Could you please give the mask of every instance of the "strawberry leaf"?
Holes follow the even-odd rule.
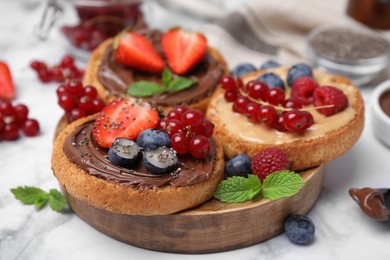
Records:
[[[183,77],[178,77],[171,81],[168,86],[167,89],[168,92],[177,92],[186,89],[190,87],[198,81],[187,78]]]
[[[155,94],[159,94],[163,92],[164,92],[164,88],[157,84],[157,83],[145,81],[138,81],[138,82],[131,84],[128,89],[128,94],[129,94],[135,97],[144,97],[151,96]]]

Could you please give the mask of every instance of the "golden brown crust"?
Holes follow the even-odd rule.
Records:
[[[223,178],[224,168],[223,152],[221,144],[216,139],[216,152],[217,156],[211,177],[208,181],[199,184],[183,187],[175,187],[167,186],[155,189],[138,189],[122,185],[98,178],[91,175],[68,160],[63,151],[64,143],[67,136],[74,131],[77,126],[91,119],[93,117],[87,117],[76,121],[71,124],[60,133],[54,144],[52,155],[52,169],[62,188],[75,197],[97,208],[100,208],[111,212],[134,215],[160,215],[173,213],[199,205],[211,198],[217,186]]]
[[[215,125],[214,136],[222,141],[225,155],[228,159],[239,153],[246,153],[252,157],[260,151],[270,147],[279,147],[285,150],[291,163],[292,170],[300,170],[323,164],[330,161],[347,152],[360,136],[364,126],[364,106],[361,94],[357,88],[353,87],[353,97],[349,97],[354,101],[352,106],[355,114],[351,121],[345,123],[342,127],[331,131],[321,136],[312,138],[307,138],[303,135],[300,139],[279,144],[271,143],[261,143],[254,141],[250,141],[240,138],[238,134],[229,131],[229,126],[225,125],[221,120],[220,113],[234,113],[231,111],[219,111],[215,101],[221,98],[224,93],[222,90],[217,91],[213,96],[207,112],[207,116]],[[328,83],[343,84],[353,86],[352,82],[345,78],[340,76],[332,76]],[[260,71],[247,76],[253,78],[264,72]],[[265,127],[260,125],[256,124],[252,127]]]
[[[99,95],[105,103],[107,103],[116,97],[112,96],[109,91],[105,89],[98,79],[98,73],[101,62],[102,57],[109,46],[113,43],[114,39],[110,38],[102,43],[99,47],[94,50],[88,62],[86,70],[84,76],[84,85],[92,85],[96,87]],[[218,50],[214,48],[209,46],[208,49],[208,53],[216,60],[224,66],[226,74],[229,72],[228,66],[224,58]],[[195,103],[187,105],[190,107],[201,110],[202,111],[206,111],[209,102],[211,98],[211,95]],[[172,107],[167,107],[165,106],[161,108],[166,111],[172,110]]]

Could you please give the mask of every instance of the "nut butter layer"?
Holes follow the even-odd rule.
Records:
[[[84,78],[85,84],[90,84],[95,86],[98,90],[99,95],[106,103],[116,97],[125,95],[130,84],[137,81],[144,80],[161,83],[161,74],[152,74],[143,72],[123,66],[117,63],[112,55],[113,51],[112,49],[113,39],[108,39],[99,46],[92,54],[87,66]],[[199,82],[188,89],[174,93],[165,93],[152,96],[144,99],[168,109],[182,104],[205,111],[210,98],[217,87],[220,79],[224,74],[228,72],[227,64],[221,54],[215,48],[209,47],[207,53],[203,60],[184,76],[197,80]],[[158,52],[165,58],[160,43],[162,32],[155,30],[143,30],[139,32],[145,35],[153,44]]]
[[[349,107],[333,116],[327,117],[319,113],[313,108],[310,112],[314,118],[314,124],[302,134],[287,132],[279,132],[258,123],[251,123],[245,116],[232,111],[232,103],[227,103],[224,99],[224,94],[223,90],[218,90],[213,96],[207,112],[207,116],[215,125],[214,136],[222,140],[225,155],[230,158],[239,153],[246,153],[251,156],[269,147],[279,147],[285,150],[291,162],[291,166],[293,170],[301,170],[320,165],[330,161],[347,152],[360,136],[364,125],[364,107],[362,98],[358,89],[346,78],[329,74],[321,71],[314,70],[314,76],[320,86],[325,85],[330,85],[342,89],[347,96],[349,101]],[[284,81],[286,79],[288,68],[282,67],[247,74],[243,79],[245,83],[256,78],[261,74],[265,72],[273,72],[279,74]]]
[[[206,160],[201,161],[193,159],[189,156],[180,157],[180,169],[169,174],[157,175],[150,173],[140,164],[131,170],[111,164],[107,158],[107,151],[98,147],[94,142],[90,134],[93,127],[93,117],[88,117],[74,122],[61,132],[55,142],[52,157],[52,169],[63,189],[79,199],[95,207],[118,213],[137,215],[157,215],[173,213],[196,206],[208,200],[223,177],[223,154],[221,145],[216,141],[214,150]]]

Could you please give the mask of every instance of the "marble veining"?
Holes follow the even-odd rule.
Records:
[[[386,147],[375,138],[370,124],[370,111],[366,108],[366,126],[361,138],[348,153],[327,165],[327,171],[321,195],[317,203],[309,214],[316,226],[315,240],[311,245],[299,246],[292,244],[284,234],[259,244],[241,249],[207,255],[191,255],[162,253],[134,247],[114,240],[100,233],[85,223],[74,214],[69,212],[60,214],[52,211],[47,207],[38,212],[31,206],[24,206],[12,197],[10,189],[19,186],[36,186],[46,190],[59,187],[57,182],[50,169],[50,159],[54,129],[62,113],[57,104],[55,92],[57,84],[42,84],[38,81],[34,72],[28,67],[31,59],[41,59],[54,64],[67,52],[66,44],[55,28],[47,41],[41,42],[32,35],[33,27],[38,23],[44,7],[43,1],[34,0],[14,1],[0,0],[0,59],[6,61],[11,67],[18,93],[16,102],[22,102],[28,105],[31,117],[37,118],[41,125],[41,135],[34,138],[22,138],[15,142],[0,142],[0,258],[5,260],[22,259],[153,259],[165,260],[186,259],[245,259],[249,260],[262,259],[384,259],[390,258],[390,223],[375,222],[363,214],[347,193],[350,187],[363,187],[381,183],[390,189],[390,148]],[[175,23],[175,16],[185,26],[200,28],[206,22],[186,15],[173,13],[160,5],[149,2],[146,11],[152,14],[148,19],[151,25],[165,29]],[[229,63],[234,64],[242,60],[264,60],[265,56],[257,56],[249,50],[239,50],[228,58]],[[218,39],[212,35],[214,29],[209,27],[205,32],[210,38],[212,43],[218,43]],[[364,99],[368,101],[373,88],[362,88]],[[63,19],[72,19],[72,14],[67,12]],[[69,3],[65,2],[66,6],[69,10]],[[79,60],[81,65],[86,61]]]

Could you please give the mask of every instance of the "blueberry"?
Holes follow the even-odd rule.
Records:
[[[282,80],[277,74],[271,72],[269,73],[263,73],[256,79],[263,82],[267,84],[269,88],[273,88],[276,87],[280,88],[284,90],[285,88],[284,84]]]
[[[298,214],[293,214],[285,221],[284,228],[287,235],[290,241],[297,244],[307,244],[313,241],[315,231],[315,227],[312,221],[306,216]]]
[[[143,147],[145,149],[154,150],[162,146],[170,147],[170,139],[168,135],[166,133],[159,130],[153,129],[146,129],[139,134],[136,141],[137,142],[139,146]]]
[[[253,64],[247,63],[243,63],[238,65],[231,71],[231,75],[234,77],[240,77],[244,75],[245,74],[256,71],[257,70],[255,66]]]
[[[308,65],[304,63],[298,63],[294,65],[289,69],[287,77],[287,82],[289,86],[292,86],[296,79],[303,76],[313,77],[313,75],[312,68]]]
[[[280,64],[272,60],[269,60],[267,61],[260,66],[260,69],[265,69],[277,67],[280,67]]]
[[[172,170],[177,163],[178,162],[178,158],[176,152],[171,148],[166,147],[162,146],[154,150],[145,150],[143,153],[143,162],[146,169],[155,174],[161,174],[166,173]]]
[[[225,174],[229,177],[236,176],[240,176],[247,177],[248,174],[252,174],[251,164],[251,160],[249,156],[245,154],[237,154],[226,163],[225,168]]]
[[[138,144],[132,140],[125,138],[117,138],[114,142],[110,148],[108,152],[108,157],[109,161],[116,165],[127,168],[130,168],[134,163],[137,159],[140,151],[140,148]]]

